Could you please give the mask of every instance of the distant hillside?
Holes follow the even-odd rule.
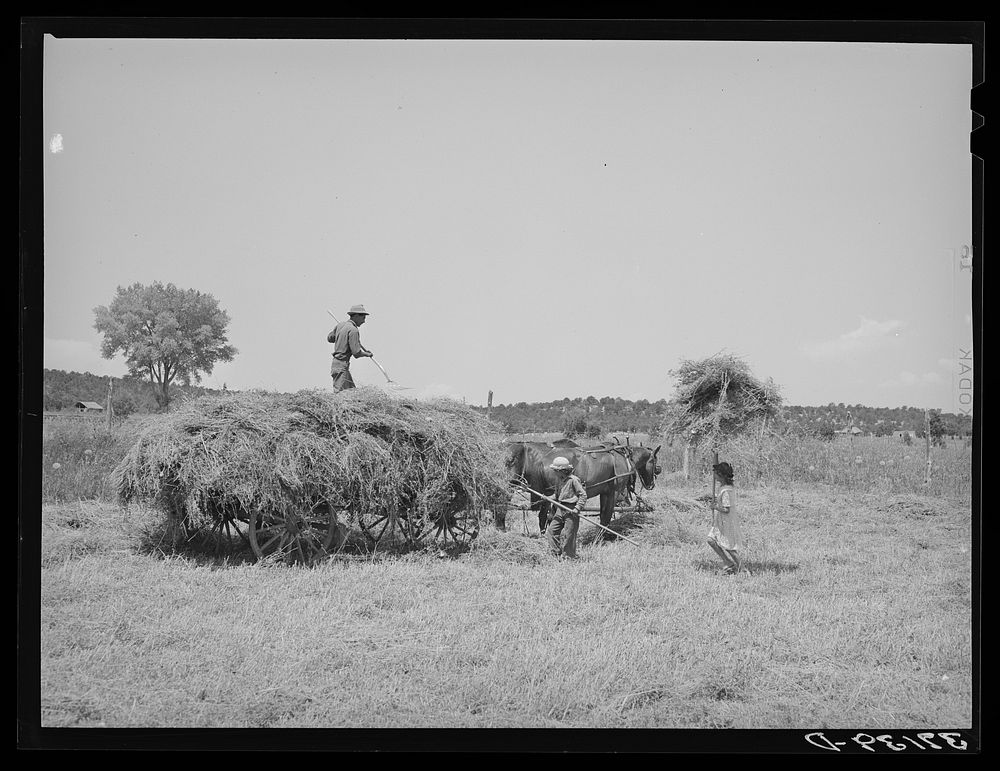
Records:
[[[598,436],[611,432],[621,432],[654,434],[659,431],[667,405],[666,399],[653,402],[645,400],[632,401],[615,397],[596,398],[592,396],[548,402],[494,405],[491,415],[511,433],[556,432],[581,436]],[[785,406],[772,428],[781,431],[794,431],[816,435],[854,425],[865,434],[890,435],[897,431],[912,431],[922,436],[924,425],[924,409],[915,407],[884,408],[830,403],[825,406]],[[940,413],[945,435],[972,435],[972,418],[948,413]],[[480,411],[485,412],[485,407],[475,407]]]
[[[597,437],[610,433],[659,434],[668,400],[651,401],[589,396],[545,402],[494,405],[491,415],[512,434],[544,432]],[[894,408],[872,407],[831,403],[825,406],[786,406],[772,428],[781,431],[795,431],[816,435],[854,425],[866,434],[889,435],[897,431],[912,431],[922,436],[924,425],[923,408],[905,406]],[[77,401],[93,401],[105,405],[107,397],[107,376],[45,369],[43,373],[43,410],[48,411],[70,410]],[[151,413],[158,409],[149,382],[126,377],[113,379],[112,399],[116,414]],[[941,418],[945,435],[971,435],[973,421],[968,417],[942,412]],[[194,386],[172,385],[171,390],[173,400],[209,394],[222,394],[220,390]],[[479,412],[486,412],[486,407],[474,406]]]
[[[538,403],[520,403],[494,406],[491,415],[511,433],[562,432],[571,435],[584,435],[597,436],[611,432],[643,433],[654,434],[662,421],[667,402],[662,399],[654,403],[644,400],[633,401],[615,397],[594,398],[588,397]],[[474,408],[485,413],[485,408]]]
[[[789,406],[784,408],[783,423],[804,429],[816,431],[828,427],[838,430],[853,425],[860,429],[863,433],[877,435],[890,435],[897,431],[913,431],[922,437],[924,429],[924,408],[906,406],[895,408],[872,407],[831,403],[823,407]],[[968,437],[972,432],[972,419],[967,416],[940,412],[943,434]]]
[[[92,401],[106,406],[108,390],[108,377],[89,373],[68,372],[56,369],[43,369],[43,411],[59,411],[72,408],[77,401]],[[157,411],[157,404],[149,382],[127,377],[121,378],[112,378],[112,403],[115,414],[123,417],[135,413],[151,413]],[[196,386],[172,385],[170,390],[172,400],[206,394],[218,394],[222,391]]]

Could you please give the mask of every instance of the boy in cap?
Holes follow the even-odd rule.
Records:
[[[725,564],[723,575],[734,575],[742,570],[742,560],[739,553],[743,546],[743,536],[739,515],[737,511],[733,469],[728,462],[713,463],[713,472],[721,487],[711,503],[713,517],[707,540],[709,545],[722,559]]]
[[[554,499],[571,510],[569,511],[554,505],[545,533],[548,544],[554,555],[577,559],[576,542],[580,514],[587,500],[585,487],[580,479],[572,473],[573,467],[566,457],[555,457],[550,467],[555,473],[557,480]]]
[[[347,389],[356,388],[349,369],[351,358],[372,357],[372,352],[364,348],[360,342],[359,327],[364,323],[368,314],[363,305],[353,305],[348,312],[349,320],[339,323],[328,335],[327,340],[335,346],[332,354],[331,375],[333,382],[333,390],[337,392]]]

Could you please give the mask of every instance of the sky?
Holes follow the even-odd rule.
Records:
[[[962,248],[972,244],[971,46],[954,44],[561,40],[422,40],[60,39],[44,37],[44,367],[117,376],[127,372],[123,359],[102,360],[93,308],[111,303],[119,286],[159,281],[212,294],[231,318],[227,337],[239,354],[202,379],[209,388],[288,390],[330,388],[328,331],[357,302],[371,312],[360,336],[390,377],[419,397],[446,395],[476,404],[549,401],[569,397],[671,398],[679,362],[726,352],[743,358],[760,379],[773,378],[788,405],[918,406],[958,413],[964,352],[971,351],[971,273],[961,267]],[[357,384],[386,386],[386,378],[371,360],[358,359],[350,367]]]

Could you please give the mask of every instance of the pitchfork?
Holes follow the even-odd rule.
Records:
[[[545,495],[532,489],[526,485],[523,485],[523,489],[570,513],[574,511],[554,498]],[[621,539],[638,546],[640,545],[635,541],[599,523],[583,518],[583,521],[596,526],[604,530]]]
[[[389,385],[394,388],[397,389],[409,390],[409,388],[401,385],[393,381],[381,364],[371,355],[371,359],[381,371],[386,378]],[[340,323],[336,316],[331,311],[327,310],[327,312],[338,324]],[[363,349],[367,352],[370,353],[367,349]]]

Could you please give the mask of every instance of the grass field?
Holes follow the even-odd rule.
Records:
[[[357,532],[343,554],[315,567],[255,564],[238,540],[229,555],[215,555],[216,543],[195,543],[177,552],[167,545],[158,513],[137,507],[125,512],[108,500],[80,498],[49,480],[42,512],[41,577],[41,725],[56,727],[393,727],[706,728],[969,727],[972,721],[971,524],[969,495],[869,490],[818,481],[765,484],[740,491],[751,576],[723,577],[704,539],[708,512],[693,499],[708,489],[687,483],[669,466],[650,496],[655,512],[621,517],[613,525],[639,544],[599,542],[583,523],[580,562],[560,562],[546,554],[533,515],[510,514],[506,533],[486,524],[471,550],[442,555],[435,549],[370,553]],[[85,462],[100,466],[104,449]],[[70,458],[57,471],[76,467]]]

